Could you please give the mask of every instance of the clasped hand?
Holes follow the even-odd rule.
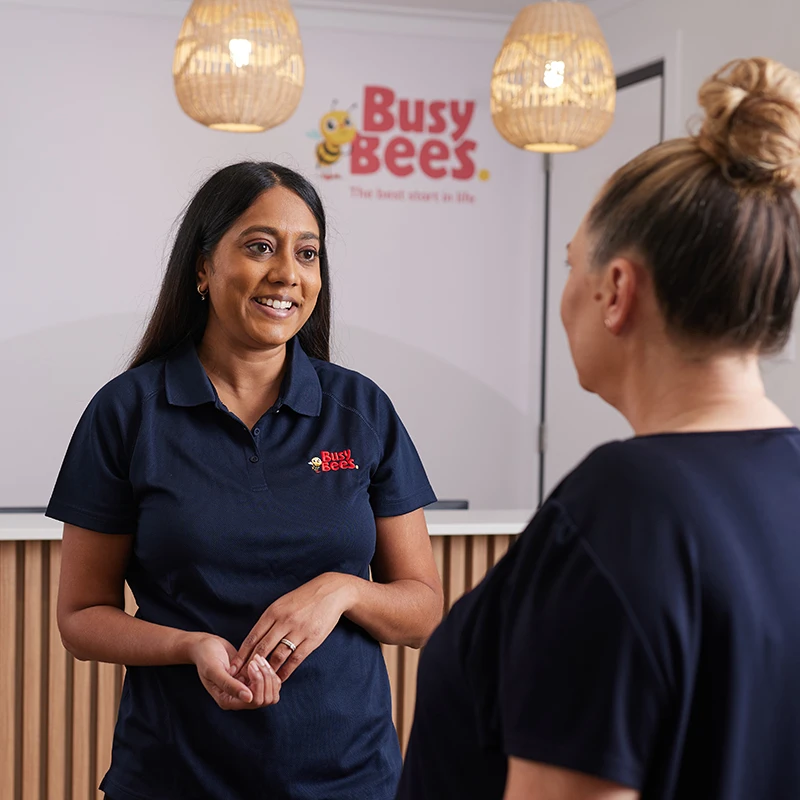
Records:
[[[201,682],[218,705],[225,710],[238,710],[260,708],[279,702],[281,685],[313,651],[319,647],[331,633],[348,607],[350,599],[350,576],[333,573],[325,573],[275,601],[261,616],[238,650],[221,637],[205,635],[193,648],[192,659],[196,665]],[[294,650],[281,641],[285,639],[295,645]]]

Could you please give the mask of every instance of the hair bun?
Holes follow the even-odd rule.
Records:
[[[727,177],[736,184],[742,185],[796,188],[800,183],[800,75],[777,62],[765,57],[730,62],[705,82],[699,92],[699,102],[707,114],[697,138],[698,146],[718,163]]]

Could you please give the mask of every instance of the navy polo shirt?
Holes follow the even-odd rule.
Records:
[[[710,800],[800,799],[800,430],[784,430],[678,434],[642,437],[601,447],[559,486],[512,548],[476,589],[459,601],[426,646],[419,668],[417,706],[397,800],[502,800],[509,755],[597,776],[639,789],[643,800],[702,798]]]
[[[134,534],[133,554],[126,577],[138,604],[137,617],[158,624],[219,635],[238,647],[269,604],[324,572],[340,572],[368,579],[376,541],[375,518],[408,514],[435,499],[414,446],[387,396],[367,378],[326,362],[309,359],[295,339],[288,346],[288,367],[277,403],[249,430],[219,399],[190,341],[169,355],[122,374],[100,390],[84,413],[69,447],[46,514],[58,520],[105,534]],[[128,668],[115,733],[111,767],[101,786],[114,800],[174,800],[178,798],[313,798],[317,800],[386,800],[394,796],[401,765],[386,671],[378,642],[358,626],[344,619],[286,682],[278,705],[253,711],[226,712],[219,709],[202,686],[193,665]]]

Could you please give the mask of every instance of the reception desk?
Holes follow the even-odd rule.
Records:
[[[102,795],[95,789],[107,768],[124,670],[121,666],[75,661],[63,648],[54,619],[61,551],[61,525],[36,514],[0,514],[0,799],[6,800],[94,800]],[[532,511],[429,511],[427,516],[435,557],[444,583],[446,608],[481,580],[489,568],[503,556],[516,536],[525,528]],[[419,651],[397,646],[382,647],[393,691],[393,714],[401,744],[405,748],[413,716]],[[136,611],[132,596],[127,592],[127,610]]]

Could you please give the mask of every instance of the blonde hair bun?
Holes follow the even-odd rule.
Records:
[[[734,60],[718,71],[704,83],[699,92],[699,102],[707,114],[697,138],[697,145],[718,163],[727,177],[736,184],[764,187],[768,186],[795,189],[800,183],[800,75],[776,61],[764,58]]]

